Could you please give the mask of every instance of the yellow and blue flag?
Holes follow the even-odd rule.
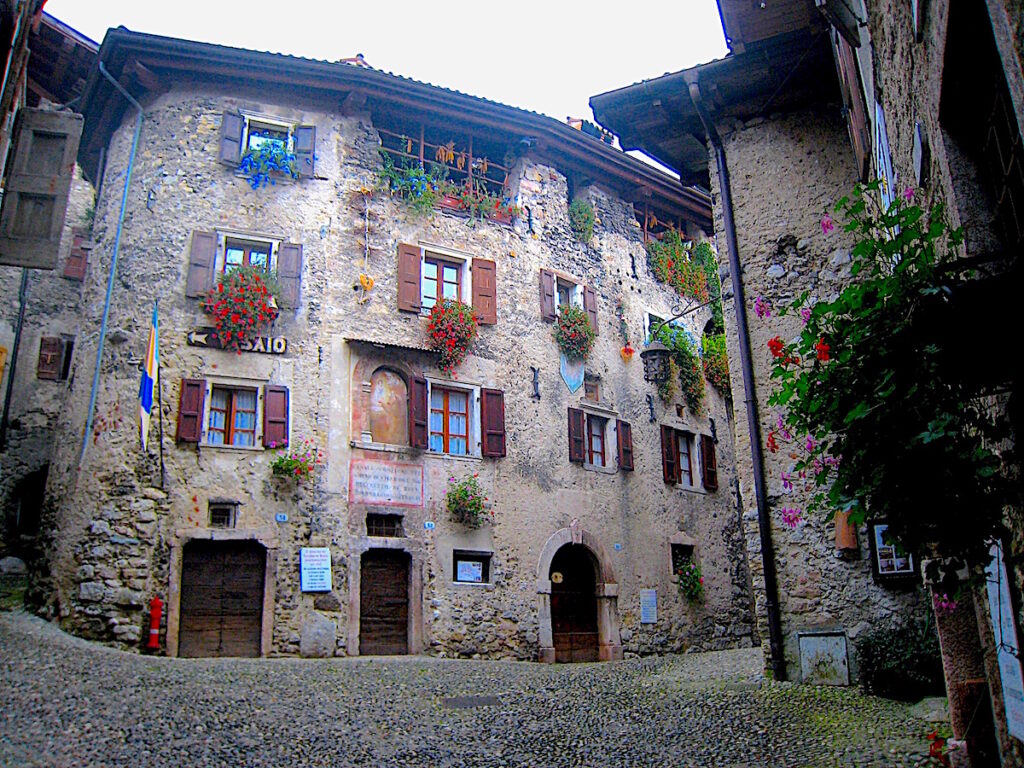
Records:
[[[159,366],[159,350],[157,305],[155,301],[154,306],[147,350],[142,370],[139,398],[140,402],[140,434],[142,449],[146,451],[151,416],[153,409],[155,389],[157,382]]]

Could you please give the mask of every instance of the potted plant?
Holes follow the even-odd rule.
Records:
[[[213,320],[221,345],[225,348],[241,351],[243,344],[262,334],[278,315],[276,288],[265,273],[253,267],[238,267],[221,275],[216,286],[206,297],[203,309]]]
[[[469,346],[476,337],[478,328],[477,321],[472,307],[454,299],[442,299],[435,304],[430,313],[427,326],[430,348],[440,355],[439,368],[446,373],[454,377],[455,370],[467,355]]]
[[[276,476],[293,480],[299,482],[305,479],[312,479],[315,472],[323,463],[323,454],[312,440],[307,438],[302,441],[297,447],[289,449],[286,444],[282,445],[282,450],[278,452],[270,465],[272,473]],[[275,444],[271,444],[272,449]]]
[[[573,305],[561,304],[559,308],[559,312],[554,331],[555,338],[562,353],[570,360],[585,360],[592,348],[595,340],[595,335],[587,314],[583,308]]]
[[[258,189],[269,184],[274,185],[276,176],[287,176],[294,179],[300,178],[295,163],[296,157],[294,153],[290,152],[285,144],[279,141],[264,141],[255,147],[251,147],[242,155],[239,166],[240,171],[253,189]]]
[[[486,504],[488,500],[478,483],[478,472],[469,477],[459,481],[453,476],[449,477],[449,487],[445,498],[446,508],[453,521],[471,528],[477,528],[487,519],[493,517],[493,513]]]
[[[678,565],[675,572],[678,579],[679,592],[688,602],[693,603],[701,601],[704,595],[703,578],[699,565],[690,558]]]

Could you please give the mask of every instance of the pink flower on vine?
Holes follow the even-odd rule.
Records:
[[[949,597],[948,593],[933,593],[933,604],[937,612],[944,613],[952,613],[957,607],[957,603],[955,599]]]
[[[810,307],[805,307],[800,310],[800,315],[803,322],[803,325],[807,325],[810,319],[812,311]]]
[[[784,490],[791,491],[793,490],[793,475],[785,471],[782,471],[781,476],[782,486]]]
[[[913,187],[907,186],[903,191],[902,195],[904,199],[908,202],[912,201],[914,197],[915,191]]]
[[[830,216],[827,213],[821,220],[821,227],[824,234],[829,234],[833,231],[834,227],[834,223]]]
[[[798,508],[783,507],[781,513],[782,523],[787,527],[794,530],[802,519],[802,511]]]
[[[812,435],[807,435],[805,443],[805,447],[808,452],[813,452],[817,446],[817,444]]]
[[[755,313],[759,319],[771,317],[771,306],[769,301],[760,295],[754,299],[754,307]]]

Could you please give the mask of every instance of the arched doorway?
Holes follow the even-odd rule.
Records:
[[[581,544],[566,544],[559,549],[552,561],[549,574],[551,582],[551,614],[552,636],[556,662],[590,662],[599,660],[596,585],[596,564],[589,550]]]

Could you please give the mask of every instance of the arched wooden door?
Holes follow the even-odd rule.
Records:
[[[556,662],[580,662],[599,661],[596,586],[596,570],[593,556],[585,546],[577,544],[566,544],[555,554],[550,568],[552,633]]]

